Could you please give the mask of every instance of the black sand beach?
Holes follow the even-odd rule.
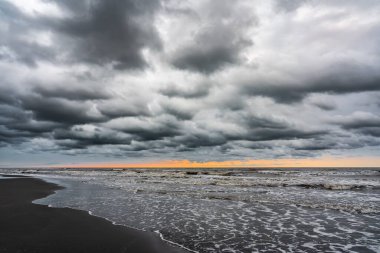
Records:
[[[104,219],[89,215],[88,212],[66,208],[49,208],[49,207],[32,203],[33,200],[45,197],[53,193],[61,187],[36,178],[14,178],[0,180],[0,252],[53,252],[57,253],[64,252],[134,252],[138,253],[151,252],[184,252],[184,250],[172,246],[162,241],[156,236],[152,234],[120,226],[114,225],[110,222]]]

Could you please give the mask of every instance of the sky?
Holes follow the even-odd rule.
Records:
[[[161,166],[166,167],[241,166],[380,166],[380,1],[374,0],[127,0],[0,0],[0,167],[37,166]]]

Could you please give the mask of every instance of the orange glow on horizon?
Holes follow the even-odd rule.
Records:
[[[186,160],[165,160],[153,162],[129,163],[91,163],[69,164],[50,166],[56,168],[134,168],[223,168],[246,167],[380,167],[380,158],[378,157],[341,158],[337,158],[327,157],[328,158],[302,159],[287,159],[265,160],[240,160],[218,161],[199,162]]]

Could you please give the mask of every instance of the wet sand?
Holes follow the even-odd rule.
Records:
[[[43,205],[33,204],[32,201],[53,194],[55,190],[62,189],[58,186],[39,179],[25,177],[23,178],[0,179],[0,253],[11,252],[54,252],[59,253],[68,252],[72,253],[81,252],[104,252],[147,253],[154,252],[177,253],[186,251],[168,244],[164,242],[153,233],[145,232],[121,226],[114,225],[110,222],[104,219],[89,215],[88,212],[66,208],[50,208]]]

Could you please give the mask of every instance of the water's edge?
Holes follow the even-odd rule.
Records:
[[[124,224],[118,223],[108,218],[103,216],[95,215],[92,211],[88,210],[80,209],[76,209],[69,206],[55,207],[51,204],[45,204],[39,203],[39,201],[43,201],[48,199],[50,195],[55,195],[58,191],[62,191],[67,190],[67,185],[61,183],[57,180],[51,179],[47,177],[37,176],[30,176],[31,178],[35,178],[40,179],[48,183],[51,183],[64,188],[56,190],[51,194],[45,197],[33,200],[32,203],[40,205],[48,206],[50,208],[68,208],[68,209],[84,211],[88,212],[88,214],[92,216],[101,218],[106,220],[110,222],[114,225],[122,226],[127,228],[130,229],[141,231],[148,233],[152,233],[149,231],[144,230],[136,227],[128,226]],[[154,233],[157,236],[164,242],[171,244],[172,246],[179,247],[185,250],[190,252],[199,253],[198,251],[195,251],[188,248],[182,245],[164,238],[162,234],[159,230],[155,230]]]

